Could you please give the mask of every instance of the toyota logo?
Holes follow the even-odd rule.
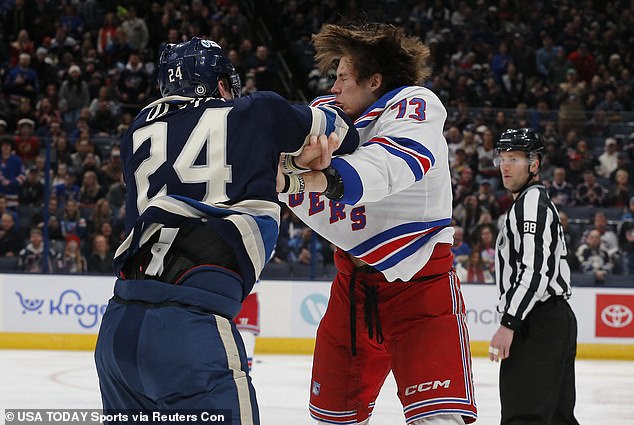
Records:
[[[634,314],[631,309],[626,306],[619,304],[613,304],[604,308],[601,313],[601,318],[604,324],[610,327],[615,328],[622,328],[627,326],[632,322],[634,318]]]

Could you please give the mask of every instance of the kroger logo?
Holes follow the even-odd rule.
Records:
[[[21,305],[23,314],[46,314],[50,316],[62,316],[75,318],[80,326],[87,329],[95,327],[106,309],[107,305],[92,304],[82,303],[82,297],[78,291],[71,289],[63,291],[56,299],[42,299],[28,298],[18,291],[15,292]]]
[[[304,321],[314,326],[318,325],[325,312],[328,301],[327,297],[318,293],[314,293],[305,297],[300,306],[300,312]]]
[[[613,304],[604,308],[601,312],[601,319],[604,324],[610,327],[615,328],[622,328],[627,326],[632,322],[634,318],[634,314],[630,308],[626,306],[619,304]]]

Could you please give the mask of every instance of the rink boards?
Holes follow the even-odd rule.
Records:
[[[101,276],[0,274],[0,348],[70,349],[93,350],[100,322],[112,292],[114,278]],[[317,326],[326,308],[330,284],[324,281],[263,281],[259,289],[261,316],[261,333],[257,341],[256,353],[290,353],[307,354],[312,353]],[[634,360],[634,288],[596,288],[575,288],[570,303],[578,318],[578,358],[626,359]],[[493,285],[464,284],[462,289],[467,309],[466,318],[470,334],[473,355],[485,355],[489,340],[497,328],[500,315],[495,311],[496,291]]]

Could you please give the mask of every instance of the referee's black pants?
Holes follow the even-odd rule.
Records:
[[[530,424],[551,425],[579,425],[573,414],[575,402],[575,375],[574,364],[576,352],[577,324],[575,316],[567,301],[559,297],[553,297],[545,302],[537,304],[514,335],[509,358],[502,361],[500,371],[501,425],[526,425]]]

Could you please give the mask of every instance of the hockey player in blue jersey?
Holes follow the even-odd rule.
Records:
[[[352,124],[338,108],[292,105],[276,94],[264,91],[240,98],[240,79],[216,42],[193,37],[189,42],[167,46],[160,56],[158,80],[163,97],[145,107],[135,119],[122,141],[121,150],[126,188],[126,238],[115,254],[114,268],[118,278],[100,329],[95,356],[104,410],[150,410],[219,409],[231,415],[231,424],[259,424],[256,396],[248,374],[246,353],[233,320],[270,256],[277,238],[280,214],[276,190],[278,160],[281,153],[299,154],[306,145],[323,154],[314,158],[318,162],[330,157],[338,139],[332,135],[327,143],[314,144],[315,136],[335,133],[342,144],[338,152],[351,152],[358,146],[358,135]],[[286,182],[297,190],[304,183],[300,178]]]

